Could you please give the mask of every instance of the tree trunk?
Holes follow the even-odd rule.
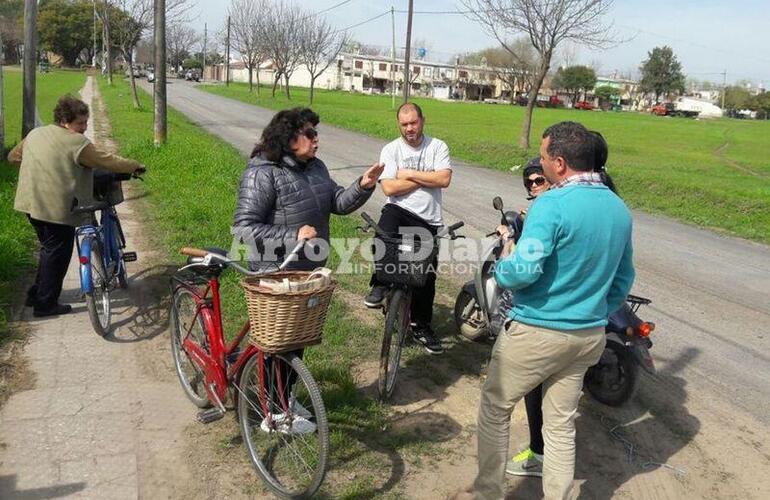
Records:
[[[315,76],[311,76],[311,79],[309,93],[309,102],[310,106],[312,106],[314,97],[314,87],[315,81],[318,75],[313,75]]]
[[[166,0],[155,0],[154,9],[154,40],[155,62],[154,105],[154,143],[156,147],[165,144],[167,140],[167,111],[166,66]]]
[[[249,72],[249,76],[248,80],[249,84],[249,93],[252,93],[253,91],[253,66],[248,66]]]
[[[281,75],[280,73],[276,73],[272,89],[272,97],[275,98],[278,82],[280,81]]]
[[[107,79],[109,87],[113,85],[112,68],[112,52],[110,27],[109,12],[109,4],[105,8],[104,30],[106,54],[106,63]],[[133,72],[133,68],[129,68],[132,74]]]
[[[549,68],[550,62],[550,54],[546,57],[544,57],[539,69],[539,73],[529,92],[528,101],[522,126],[522,132],[519,141],[519,145],[521,149],[528,150],[530,146],[530,141],[531,123],[533,110],[536,104],[538,94]]]
[[[128,50],[128,54],[124,49],[123,54],[124,58],[130,62],[130,68],[129,72],[130,76],[130,85],[134,109],[140,109],[141,105],[139,100],[138,95],[133,69],[133,61],[131,56],[132,50]]]
[[[289,83],[290,75],[285,73],[284,75],[285,89],[285,93],[288,100],[292,99],[291,98],[290,94]]]
[[[256,67],[256,92],[257,96],[260,96],[260,85],[259,70],[260,64],[257,64]]]
[[[23,98],[22,121],[22,140],[35,126],[36,81],[37,39],[37,0],[26,0],[24,14],[24,42],[23,71]]]

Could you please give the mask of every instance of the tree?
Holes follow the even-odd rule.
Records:
[[[168,59],[174,68],[173,72],[177,72],[185,59],[189,57],[193,46],[198,42],[199,36],[192,28],[181,23],[174,23],[167,26],[166,40],[167,44]]]
[[[598,98],[600,102],[600,107],[604,108],[608,106],[609,103],[620,95],[620,89],[617,88],[610,85],[602,85],[594,89],[594,96]]]
[[[597,79],[595,72],[592,68],[586,66],[578,65],[558,70],[551,85],[556,88],[565,90],[571,97],[573,106],[577,103],[581,92],[585,95],[587,91],[593,89],[596,83]]]
[[[263,25],[270,17],[271,6],[264,0],[232,0],[227,14],[231,19],[231,45],[239,53],[244,64],[248,71],[249,92],[253,91],[253,77],[256,70],[257,84],[257,95],[259,95],[259,68],[267,58],[266,35]]]
[[[0,3],[0,35],[3,40],[4,47],[0,49],[4,51],[5,60],[6,64],[18,64],[21,58],[21,48],[23,44],[23,37],[22,39],[23,0],[5,0]]]
[[[514,49],[506,42],[521,34],[525,35],[538,55],[537,65],[529,95],[519,143],[521,148],[529,150],[532,115],[539,91],[549,70],[552,59],[558,46],[566,41],[594,47],[603,47],[613,42],[610,28],[602,23],[602,19],[613,4],[613,0],[579,0],[563,1],[541,0],[462,0],[469,12],[468,16],[477,22],[507,50],[515,55]]]
[[[465,64],[471,64],[489,66],[500,80],[504,82],[510,91],[510,102],[514,104],[517,88],[527,93],[531,90],[536,67],[536,61],[537,57],[533,48],[527,40],[521,38],[507,44],[514,53],[502,47],[491,47],[468,55],[464,57]]]
[[[64,65],[72,67],[76,66],[79,58],[84,50],[88,50],[92,44],[93,17],[93,7],[91,2],[59,0],[49,0],[41,3],[38,15],[38,31],[41,48],[48,50],[62,57]]]
[[[312,106],[313,101],[315,82],[318,76],[326,70],[331,63],[335,62],[340,52],[347,41],[346,33],[337,31],[325,20],[321,18],[311,18],[306,21],[300,38],[301,46],[299,59],[300,63],[305,65],[311,77],[309,101]]]
[[[730,110],[750,109],[750,105],[752,101],[752,95],[745,87],[736,85],[737,86],[729,86],[724,90],[725,96],[724,101],[725,105],[725,109]]]
[[[753,97],[750,102],[751,109],[757,111],[757,119],[770,119],[770,92],[764,92]]]
[[[182,63],[182,66],[185,70],[190,69],[202,69],[202,63],[200,58],[195,56],[186,58]]]
[[[655,47],[652,51],[648,52],[648,57],[642,64],[640,70],[642,77],[640,84],[640,89],[644,92],[654,94],[656,103],[658,103],[661,95],[665,95],[671,93],[684,92],[685,80],[681,64],[677,59],[671,48],[667,46]]]
[[[278,1],[273,3],[267,14],[264,16],[262,25],[265,33],[266,51],[273,63],[276,71],[271,95],[275,96],[276,89],[281,77],[283,77],[286,96],[290,100],[289,80],[299,63],[301,51],[301,36],[303,23],[309,17],[300,9],[294,5],[283,1]]]
[[[134,62],[134,54],[142,38],[153,27],[154,7],[153,0],[114,0],[118,11],[109,18],[114,31],[113,36],[116,44],[127,63],[133,68]],[[166,20],[171,19],[171,23],[179,23],[184,21],[184,17],[191,6],[188,0],[166,0]],[[130,71],[130,83],[133,106],[138,109],[140,105],[133,71]]]

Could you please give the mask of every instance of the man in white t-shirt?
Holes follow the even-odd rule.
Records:
[[[415,103],[405,103],[398,109],[397,116],[401,137],[386,145],[381,151],[380,160],[385,166],[379,182],[387,199],[378,224],[385,232],[403,234],[405,228],[415,227],[427,229],[433,236],[443,225],[441,206],[443,189],[449,186],[452,176],[452,170],[448,148],[443,141],[423,134],[424,119],[421,108]],[[411,308],[412,330],[414,339],[423,345],[429,354],[439,354],[443,352],[443,348],[431,329],[433,303],[435,294],[435,259],[426,286],[413,290]],[[369,307],[381,307],[388,287],[381,283],[373,276],[371,281],[372,289],[364,302]]]

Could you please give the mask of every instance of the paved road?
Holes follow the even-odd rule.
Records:
[[[651,298],[654,304],[642,316],[657,323],[653,353],[661,368],[669,374],[675,372],[686,381],[687,392],[707,407],[717,404],[731,411],[737,407],[764,426],[770,422],[770,337],[766,325],[770,324],[770,248],[765,246],[691,227],[668,219],[635,212],[635,262],[638,274],[634,292]],[[445,193],[445,218],[449,221],[464,220],[469,228],[468,234],[476,236],[490,231],[497,221],[491,206],[491,197],[498,193],[511,207],[524,207],[524,193],[518,176],[455,162],[453,184]],[[169,104],[208,130],[232,144],[245,154],[249,153],[258,135],[275,112],[203,92],[188,84],[174,81],[169,87]],[[340,184],[350,182],[363,171],[363,166],[377,160],[384,141],[321,123],[321,157],[333,172],[333,176]],[[380,195],[374,201],[381,203],[383,199]]]

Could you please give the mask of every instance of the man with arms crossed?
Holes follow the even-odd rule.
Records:
[[[401,137],[385,146],[381,152],[380,160],[385,166],[380,182],[384,194],[388,197],[378,224],[385,232],[393,234],[401,233],[404,228],[416,227],[426,229],[434,236],[443,224],[441,206],[443,189],[449,186],[452,176],[452,169],[447,145],[443,141],[423,134],[424,120],[421,108],[413,103],[405,103],[398,109],[397,116]],[[443,350],[431,327],[436,278],[435,271],[436,261],[434,260],[426,285],[412,292],[411,314],[413,338],[431,354],[441,354]],[[365,300],[365,305],[372,308],[382,306],[387,287],[372,276],[372,288]]]

